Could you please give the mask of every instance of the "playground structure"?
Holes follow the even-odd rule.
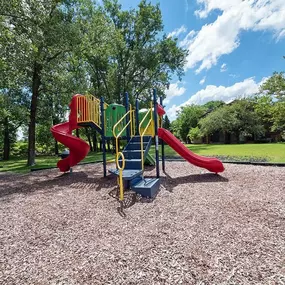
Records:
[[[59,161],[57,165],[61,172],[65,172],[85,158],[89,151],[89,145],[83,140],[72,135],[74,129],[85,127],[91,127],[97,130],[102,138],[103,168],[103,176],[107,177],[106,151],[105,144],[106,138],[114,138],[115,142],[116,158],[116,168],[108,171],[118,177],[119,193],[119,200],[123,202],[124,196],[124,190],[130,189],[140,194],[144,197],[154,197],[159,189],[160,168],[159,165],[159,137],[161,140],[161,146],[162,168],[165,172],[164,141],[186,160],[196,166],[204,168],[215,173],[224,172],[224,167],[222,162],[215,158],[209,158],[200,156],[193,153],[185,146],[170,132],[164,129],[162,125],[165,112],[162,106],[162,98],[160,98],[160,105],[157,101],[156,89],[153,89],[153,100],[148,109],[139,110],[139,101],[136,100],[135,109],[129,102],[128,93],[125,93],[125,105],[115,104],[106,104],[103,98],[99,99],[91,95],[74,95],[69,106],[70,110],[69,121],[52,127],[51,131],[55,139],[70,149],[69,156]],[[146,160],[155,164],[156,168],[156,178],[145,178],[143,175]],[[154,138],[155,146],[155,160],[148,154]],[[127,141],[125,148],[121,152],[119,149],[119,142],[120,138]]]

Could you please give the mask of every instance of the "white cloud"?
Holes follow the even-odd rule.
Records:
[[[180,82],[178,82],[170,84],[169,89],[168,88],[165,92],[166,96],[166,100],[165,98],[164,103],[169,103],[172,98],[175,97],[180,96],[184,94],[186,90],[187,89],[182,86],[182,87],[179,86]]]
[[[193,42],[194,38],[197,33],[198,32],[196,32],[193,30],[191,30],[182,41],[179,42],[179,46],[184,48],[188,48],[189,45]]]
[[[199,91],[182,105],[196,104],[201,105],[213,100],[221,100],[226,102],[235,99],[239,97],[247,97],[258,92],[259,84],[254,81],[254,78],[248,78],[241,82],[235,83],[234,85],[227,87],[223,86],[207,85],[206,88]]]
[[[205,75],[200,81],[199,84],[202,85],[205,83],[206,77]]]
[[[177,111],[181,110],[180,109],[180,107],[175,105],[173,105],[173,106],[169,108],[166,112],[167,115],[170,121],[176,120],[175,119],[177,116]]]
[[[222,86],[208,85],[203,89],[194,94],[190,99],[180,105],[174,105],[167,110],[167,115],[169,116],[170,120],[174,120],[176,118],[176,114],[180,109],[183,106],[194,104],[201,105],[213,100],[221,100],[225,102],[228,102],[237,98],[248,97],[258,92],[260,85],[268,78],[263,78],[259,83],[255,82],[254,78],[252,77],[244,80],[244,81],[236,83],[233,85],[228,87]]]
[[[167,35],[168,39],[170,37],[178,37],[179,35],[187,32],[187,28],[183,25],[181,27],[176,29]]]
[[[187,58],[186,69],[193,68],[199,65],[195,72],[198,73],[205,69],[209,69],[214,65],[216,65],[218,60],[222,55],[229,54],[238,47],[240,43],[239,38],[241,32],[246,30],[257,31],[264,31],[268,30],[273,32],[277,40],[285,36],[285,0],[198,0],[196,1],[204,7],[200,10],[194,13],[201,18],[206,18],[212,10],[219,10],[223,13],[212,23],[204,25],[192,38],[187,40],[188,34],[184,40],[184,45],[189,51]]]
[[[229,76],[235,79],[236,78],[240,77],[240,75],[238,74],[229,74]]]
[[[227,64],[225,63],[223,63],[220,68],[220,72],[224,72],[227,71]]]

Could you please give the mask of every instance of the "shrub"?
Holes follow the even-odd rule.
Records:
[[[11,154],[14,156],[19,156],[23,157],[22,156],[26,157],[27,156],[28,148],[28,142],[20,141],[16,142],[13,146],[12,151],[11,149]]]
[[[191,128],[188,134],[188,136],[190,139],[192,143],[201,139],[203,136],[199,128],[200,127],[194,127],[196,128]]]

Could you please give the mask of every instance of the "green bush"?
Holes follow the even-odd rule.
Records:
[[[23,141],[19,141],[15,143],[12,148],[11,153],[12,156],[22,156],[20,157],[25,156],[25,157],[27,156],[28,146],[28,142]]]
[[[200,127],[194,127],[196,128],[191,128],[188,134],[188,136],[190,139],[192,143],[196,141],[201,139],[203,136],[199,128]]]

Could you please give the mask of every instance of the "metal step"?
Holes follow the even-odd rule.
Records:
[[[141,143],[139,142],[131,142],[126,146],[125,150],[140,150],[141,148]],[[148,145],[149,142],[143,142],[143,148],[145,149]]]
[[[144,197],[151,197],[149,198],[155,197],[159,189],[160,183],[160,182],[159,178],[146,178],[139,181],[134,185],[131,185],[131,189],[137,193],[142,195]]]
[[[125,159],[125,169],[137,169],[141,170],[142,166],[141,163],[141,159]],[[119,165],[121,166],[122,161],[123,160],[119,159]]]
[[[123,172],[123,179],[126,180],[131,180],[138,176],[142,175],[143,171],[141,169],[137,170],[139,169],[124,169]],[[115,175],[119,176],[119,170],[115,169],[109,169],[111,170],[107,170],[111,173]]]
[[[124,147],[123,153],[125,157],[125,159],[141,159],[141,137],[139,136],[134,136],[129,142],[125,148]],[[150,148],[151,144],[152,141],[150,136],[146,136],[142,138],[144,139],[143,145],[144,155],[146,156]]]
[[[123,154],[126,160],[127,159],[141,159],[141,150],[125,150],[124,149]]]
[[[133,136],[130,141],[131,142],[141,142],[141,137],[139,136]],[[153,138],[150,136],[144,136],[143,139],[144,142],[148,142]]]

